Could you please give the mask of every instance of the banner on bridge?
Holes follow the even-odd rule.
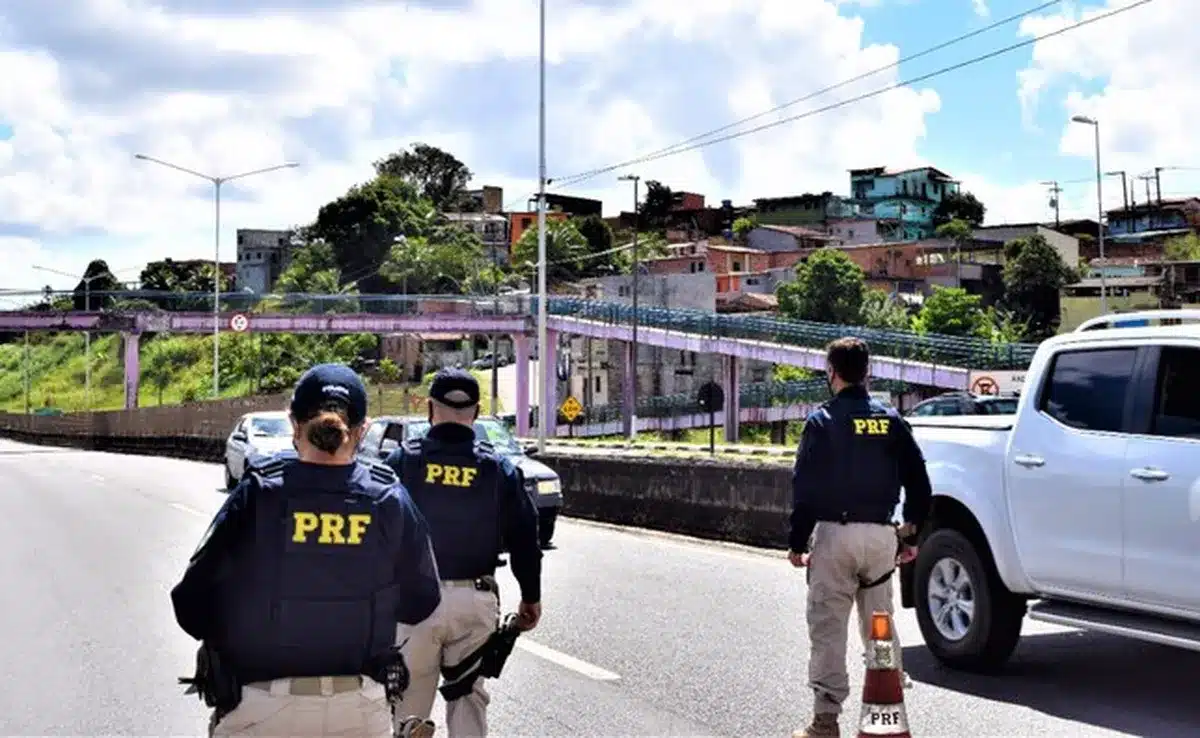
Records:
[[[969,391],[974,394],[985,395],[1016,394],[1021,392],[1025,381],[1026,371],[998,370],[985,370],[983,371],[972,371],[969,375]]]

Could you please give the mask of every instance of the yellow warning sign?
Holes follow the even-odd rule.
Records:
[[[580,415],[584,409],[578,400],[572,396],[568,396],[559,409],[561,414],[566,418],[568,422],[574,422]]]

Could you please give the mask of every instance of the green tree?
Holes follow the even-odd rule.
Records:
[[[1164,245],[1164,259],[1171,261],[1193,261],[1200,260],[1200,237],[1195,233],[1188,234],[1167,240]]]
[[[84,310],[88,307],[92,310],[99,310],[107,308],[115,298],[111,295],[104,295],[99,293],[121,291],[121,285],[111,273],[105,260],[98,259],[90,262],[85,270],[83,277],[74,289],[73,294],[73,304],[74,310]]]
[[[1062,287],[1069,283],[1070,271],[1059,253],[1040,234],[1006,244],[1005,251],[1015,255],[1005,263],[1003,274],[1005,291],[1004,304],[1017,321],[1026,324],[1028,337],[1034,340],[1042,340],[1055,334],[1060,322],[1060,292]]]
[[[547,280],[572,280],[577,278],[584,264],[584,260],[588,253],[588,242],[572,221],[551,221],[546,224],[546,240]],[[514,249],[513,256],[513,263],[529,275],[538,267],[538,230],[535,226],[524,231]]]
[[[424,235],[437,229],[437,212],[429,201],[421,198],[416,188],[402,178],[385,174],[367,183],[354,186],[344,195],[321,207],[315,223],[304,232],[308,238],[324,240],[332,246],[342,280],[358,282],[362,292],[382,292],[386,281],[375,272],[389,255],[397,236]]]
[[[981,296],[969,294],[963,288],[934,286],[932,294],[926,298],[919,313],[913,320],[913,327],[919,333],[929,333],[956,336],[968,336],[979,337],[990,336],[991,330],[986,314],[981,308]]]
[[[462,229],[452,228],[435,228],[426,236],[407,237],[392,246],[388,256],[379,269],[380,276],[387,281],[388,291],[401,291],[407,294],[455,294],[474,291],[487,292],[483,287],[491,283],[483,278],[483,274],[490,271],[490,263],[486,263],[482,244],[477,236]]]
[[[732,222],[732,230],[735,238],[740,241],[744,241],[748,235],[757,225],[753,218],[741,217]]]
[[[956,243],[956,252],[950,261],[956,264],[961,261],[961,250],[970,245],[974,237],[972,225],[964,220],[956,218],[938,226],[934,234],[939,238],[946,239]]]
[[[640,210],[639,227],[651,230],[660,230],[665,229],[669,215],[672,210],[680,200],[680,196],[657,180],[647,180],[645,184],[645,193]]]
[[[604,219],[597,215],[591,215],[576,221],[577,229],[587,242],[587,248],[590,256],[584,264],[581,271],[584,276],[595,276],[611,272],[616,268],[614,260],[615,254],[611,253],[614,247],[614,232]]]
[[[430,201],[437,210],[444,212],[456,212],[468,207],[466,188],[473,175],[464,163],[451,154],[439,148],[422,143],[415,143],[407,150],[394,153],[374,163],[376,174],[399,178],[413,187],[420,196]]]
[[[865,326],[870,328],[892,330],[907,330],[911,328],[912,319],[905,305],[898,300],[894,299],[885,291],[876,289],[867,291],[864,298],[861,310],[861,323]]]
[[[834,249],[820,249],[795,267],[796,278],[793,282],[781,284],[776,291],[781,314],[792,319],[844,324],[859,324],[866,292],[864,271],[844,253]]]
[[[660,233],[652,231],[638,233],[636,251],[639,262],[666,255],[669,250],[666,237]],[[632,274],[634,254],[632,232],[627,237],[618,241],[623,245],[623,249],[614,254],[612,262],[616,271],[622,274]]]
[[[970,192],[953,192],[944,196],[934,212],[932,217],[934,226],[939,226],[956,219],[961,220],[973,227],[979,227],[983,222],[986,211],[985,205]]]

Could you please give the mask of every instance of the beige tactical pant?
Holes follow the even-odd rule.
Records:
[[[397,643],[409,639],[402,652],[411,675],[410,685],[396,711],[397,719],[413,716],[429,719],[438,689],[441,668],[455,666],[484,644],[497,629],[499,622],[499,600],[497,594],[476,589],[470,580],[443,582],[441,603],[431,616],[416,626],[400,625],[397,631]],[[484,686],[484,678],[480,677],[474,683],[472,692],[462,698],[447,702],[445,726],[450,738],[484,738],[487,734],[486,712],[490,698]]]
[[[383,685],[364,677],[312,677],[294,681],[302,683],[294,686],[289,678],[245,685],[242,690],[242,700],[236,708],[211,727],[209,735],[215,737],[303,738],[334,737],[393,738],[392,715]]]
[[[816,528],[809,567],[807,614],[811,652],[809,667],[809,680],[815,696],[814,712],[838,714],[850,691],[846,664],[849,622],[852,607],[857,606],[860,633],[865,650],[870,634],[871,614],[876,611],[894,612],[892,579],[869,589],[861,589],[861,583],[874,581],[895,567],[897,540],[894,527],[880,524],[819,522]],[[893,628],[893,642],[898,668],[902,669],[899,638]]]

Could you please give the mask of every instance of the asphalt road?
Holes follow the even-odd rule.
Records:
[[[502,680],[491,683],[494,736],[786,736],[806,718],[804,580],[777,555],[653,534],[564,521],[547,559],[544,624],[521,641]],[[167,594],[221,499],[219,466],[194,462],[32,447],[0,441],[0,578],[5,596],[1,650],[8,675],[0,688],[0,735],[203,735],[207,713],[195,698],[183,696],[175,678],[191,672],[195,645],[174,623]],[[1194,679],[1200,671],[1200,655],[1032,624],[1008,674],[985,678],[947,672],[935,666],[921,645],[914,617],[906,612],[898,619],[913,687],[905,694],[914,736],[1194,736],[1200,717]],[[844,734],[854,735],[858,704],[852,697],[842,724]],[[512,580],[504,573],[508,610],[515,595]],[[861,686],[861,667],[851,667],[855,691]]]

